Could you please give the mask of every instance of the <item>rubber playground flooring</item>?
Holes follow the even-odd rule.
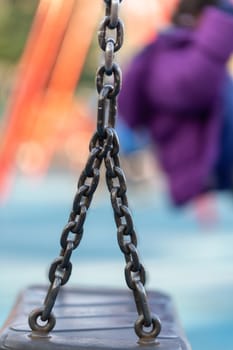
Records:
[[[181,209],[174,209],[164,194],[156,188],[144,186],[136,187],[128,186],[129,203],[138,237],[138,247],[143,264],[147,272],[147,288],[163,290],[174,298],[180,319],[194,350],[232,350],[233,334],[233,202],[231,196],[219,195],[216,202],[217,219],[208,225],[201,224],[196,218],[192,206]],[[37,284],[48,284],[47,274],[50,264],[59,254],[59,243],[61,232],[67,221],[76,188],[76,178],[70,175],[54,173],[43,179],[35,180],[20,178],[16,180],[8,200],[0,205],[0,229],[1,233],[0,250],[1,281],[0,286],[0,324],[4,322],[19,292],[28,285]],[[118,246],[114,221],[108,192],[102,189],[95,194],[85,222],[83,239],[79,247],[73,251],[72,259],[73,271],[68,285],[95,287],[94,286],[127,288],[124,278],[124,258]]]

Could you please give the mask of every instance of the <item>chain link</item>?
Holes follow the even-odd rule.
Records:
[[[122,0],[104,0],[106,7],[105,12],[106,16],[100,25],[98,33],[98,40],[100,48],[104,51],[104,63],[96,72],[96,85],[98,96],[97,124],[96,131],[90,140],[89,149],[90,153],[84,169],[79,177],[77,188],[68,222],[62,232],[60,241],[61,249],[60,255],[51,265],[49,272],[50,285],[43,307],[32,311],[29,317],[29,325],[33,331],[48,332],[52,330],[56,321],[52,311],[61,286],[67,283],[72,271],[72,265],[70,261],[73,250],[77,248],[82,239],[84,222],[94,194],[99,183],[100,173],[100,168],[104,160],[106,171],[106,182],[110,195],[111,203],[117,228],[117,237],[120,249],[124,255],[126,263],[125,272],[126,283],[132,291],[139,316],[135,323],[135,332],[141,340],[153,341],[162,328],[159,319],[151,314],[145,289],[146,276],[144,268],[140,261],[137,249],[137,237],[135,232],[132,217],[128,205],[126,179],[120,164],[119,153],[119,142],[115,127],[117,108],[117,102],[116,98],[120,90],[122,81],[121,70],[114,60],[114,53],[120,49],[123,43],[124,35],[123,24],[118,15],[119,11],[119,6]]]

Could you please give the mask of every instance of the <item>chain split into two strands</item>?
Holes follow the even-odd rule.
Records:
[[[118,15],[121,0],[105,0],[105,17],[99,26],[98,37],[99,46],[104,53],[104,62],[96,72],[96,85],[98,96],[97,122],[96,131],[90,140],[89,149],[89,156],[84,169],[81,173],[77,186],[77,190],[67,225],[63,229],[60,241],[61,249],[59,257],[51,264],[49,273],[50,287],[42,307],[31,312],[29,316],[29,325],[33,331],[48,332],[52,330],[56,321],[52,311],[61,286],[67,283],[72,271],[72,265],[70,261],[73,250],[77,248],[82,239],[84,222],[94,194],[99,183],[101,165],[104,161],[106,172],[106,182],[110,195],[117,231],[118,244],[126,260],[125,275],[126,283],[133,293],[137,310],[139,316],[135,323],[135,331],[139,338],[143,340],[153,341],[160,332],[161,326],[159,319],[151,314],[144,285],[146,280],[144,268],[140,261],[137,249],[137,239],[131,214],[128,205],[126,180],[120,164],[119,153],[119,142],[115,127],[117,108],[117,96],[120,90],[122,81],[121,69],[114,59],[115,53],[122,47],[124,36],[124,29],[123,24]]]

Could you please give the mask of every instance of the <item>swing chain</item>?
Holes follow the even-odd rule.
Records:
[[[134,228],[132,217],[128,205],[128,201],[126,193],[127,189],[125,177],[120,165],[120,160],[118,155],[119,147],[116,133],[114,129],[114,140],[113,144],[117,145],[115,151],[110,151],[104,159],[106,170],[106,181],[108,189],[110,193],[111,202],[114,214],[114,217],[117,228],[117,237],[119,246],[125,258],[126,263],[125,272],[125,277],[127,285],[133,292],[135,302],[139,316],[135,323],[135,331],[139,338],[141,339],[150,341],[157,337],[161,330],[161,325],[160,320],[151,314],[144,285],[146,281],[146,277],[145,270],[140,261],[137,249],[137,237]],[[144,330],[144,326],[150,328],[149,332]]]
[[[72,264],[70,261],[72,251],[77,248],[81,241],[83,233],[83,227],[88,209],[91,203],[95,191],[98,185],[100,176],[100,167],[103,159],[109,148],[109,142],[107,137],[105,145],[95,147],[94,145],[97,144],[97,133],[95,133],[92,138],[89,145],[90,153],[85,167],[80,175],[77,187],[77,191],[73,201],[72,211],[71,211],[67,225],[64,228],[61,235],[60,243],[61,247],[60,256],[54,260],[50,267],[49,274],[48,274],[50,283],[51,283],[44,301],[43,307],[32,311],[29,316],[29,325],[33,331],[48,332],[54,328],[56,321],[52,311],[61,286],[67,283],[70,277],[72,270]]]
[[[98,94],[97,129],[89,142],[89,155],[86,165],[79,178],[71,212],[67,223],[62,232],[60,242],[61,248],[60,255],[51,265],[49,272],[50,285],[43,307],[32,311],[29,317],[29,325],[33,331],[48,332],[52,330],[56,321],[52,311],[61,286],[67,283],[73,270],[70,260],[73,250],[77,248],[82,239],[84,222],[94,194],[99,183],[101,165],[104,159],[106,171],[106,181],[109,192],[117,230],[117,237],[119,246],[124,255],[126,263],[125,272],[126,283],[133,293],[139,317],[135,323],[135,332],[141,340],[153,341],[161,331],[161,325],[159,319],[151,315],[146,293],[144,286],[146,281],[145,270],[140,261],[137,249],[137,237],[135,232],[132,217],[128,205],[126,180],[120,165],[119,152],[119,142],[115,127],[115,122],[117,110],[116,99],[121,87],[121,69],[114,61],[114,55],[121,47],[123,43],[124,32],[123,25],[118,16],[119,6],[122,0],[104,0],[106,7],[106,15],[99,28],[98,36],[99,46],[104,52],[105,63],[96,71],[96,86]]]

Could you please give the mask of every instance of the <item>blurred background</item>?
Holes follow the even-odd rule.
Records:
[[[25,287],[34,283],[47,283],[48,266],[59,253],[59,241],[61,232],[68,218],[76,188],[78,177],[87,159],[89,140],[95,129],[96,107],[97,100],[94,80],[96,69],[102,57],[97,42],[97,29],[104,12],[103,1],[69,0],[1,0],[0,23],[0,230],[1,234],[0,247],[1,282],[0,293],[0,325],[6,319],[18,293]],[[198,205],[191,204],[179,209],[173,207],[167,194],[165,181],[158,166],[152,157],[149,145],[146,143],[129,155],[122,152],[122,165],[127,178],[129,202],[138,236],[140,254],[148,275],[147,289],[157,289],[165,291],[173,297],[184,329],[194,350],[232,350],[233,336],[233,238],[232,234],[233,220],[233,203],[230,194],[212,195],[207,211],[203,202]],[[124,259],[117,244],[116,233],[109,196],[102,179],[86,220],[84,237],[80,246],[72,256],[73,272],[69,285],[117,287],[126,288],[124,278]],[[147,6],[139,0],[128,0],[122,3],[121,12],[125,25],[125,43],[117,58],[121,66],[125,65],[133,53],[155,36],[158,29],[169,24],[170,16],[178,1],[166,0],[147,0]],[[125,140],[120,132],[120,142],[124,144]]]

